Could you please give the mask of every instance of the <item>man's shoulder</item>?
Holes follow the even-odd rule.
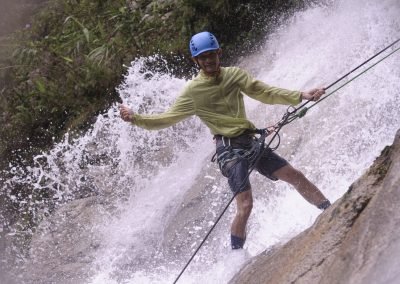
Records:
[[[230,77],[239,77],[248,73],[245,70],[240,67],[234,66],[228,66],[230,67],[225,67],[223,68],[224,72],[224,75]]]
[[[240,67],[235,66],[231,66],[229,67],[225,67],[224,70],[223,75],[225,80],[230,80],[228,81],[235,80],[233,81],[241,80],[248,77],[248,75],[247,71],[246,71]]]
[[[226,72],[240,72],[244,70],[239,67],[235,66],[230,66],[228,67],[224,67],[220,68],[222,69]]]

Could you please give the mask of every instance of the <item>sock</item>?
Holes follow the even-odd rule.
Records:
[[[231,236],[231,245],[232,249],[242,249],[245,242],[245,239],[243,239],[239,237],[232,235]]]
[[[329,200],[324,200],[324,201],[316,207],[319,209],[324,210],[328,208],[330,205],[331,207],[331,204]]]

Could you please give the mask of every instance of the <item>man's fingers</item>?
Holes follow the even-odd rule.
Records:
[[[303,92],[303,98],[308,100],[311,101],[317,101],[319,100],[321,96],[325,94],[325,89],[323,88],[315,88],[313,89],[312,89],[307,92]]]
[[[126,120],[127,118],[128,113],[127,109],[124,105],[120,104],[118,107],[120,112],[120,115],[123,120]]]
[[[129,108],[123,105],[119,105],[120,115],[123,120],[128,122],[132,120],[133,116],[133,111]]]
[[[121,115],[124,115],[129,114],[129,110],[126,106],[122,105],[120,105],[119,108]]]
[[[322,87],[321,89],[316,89],[316,90],[313,95],[313,100],[315,101],[319,100],[321,96],[325,93],[325,91]]]

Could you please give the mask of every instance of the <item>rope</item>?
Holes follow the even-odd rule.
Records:
[[[245,182],[250,175],[253,170],[254,170],[255,166],[261,157],[265,150],[269,148],[269,147],[276,137],[279,137],[279,132],[283,126],[282,124],[278,129],[274,130],[274,135],[271,139],[267,145],[265,145],[265,140],[267,136],[272,133],[267,129],[257,129],[255,133],[261,134],[257,141],[260,147],[258,150],[258,154],[252,164],[247,174],[239,188],[241,189],[244,185]],[[237,195],[240,191],[235,192],[222,211],[214,223],[208,231],[204,238],[181,271],[173,283],[176,284],[179,279],[196,255],[218,223],[229,207]]]
[[[400,50],[400,47],[398,47],[382,58],[351,79],[320,99],[308,108],[307,109],[306,105],[313,101],[308,101],[304,103],[297,108],[293,107],[294,106],[289,107],[285,115],[289,116],[286,124],[290,123],[296,119],[305,116],[308,110],[332,95],[342,88],[362,75],[392,55],[396,52]],[[336,84],[341,81],[354,72],[378,56],[399,42],[400,42],[400,38],[399,38],[383,49],[362,63],[352,70],[341,77],[331,84],[324,88],[325,90],[329,89]]]
[[[271,134],[271,132],[268,128],[262,129],[257,129],[256,133],[260,134],[257,143],[259,143],[260,148],[258,149],[259,153],[250,168],[239,189],[243,187],[245,182],[255,167],[265,150],[269,148],[269,147],[276,137],[279,137],[279,132],[282,128],[284,126],[299,118],[303,117],[309,109],[310,109],[348,84],[396,52],[400,49],[399,47],[375,63],[353,78],[326,95],[307,109],[305,106],[312,101],[306,102],[297,108],[290,106],[282,118],[273,128],[274,134],[266,146],[265,144],[265,140],[267,136]],[[176,284],[189,265],[203,245],[229,207],[239,192],[239,191],[233,194],[233,195],[224,208],[197,248],[179,274],[173,283]],[[388,46],[368,59],[358,66],[335,81],[325,88],[325,90],[330,88],[369,62],[400,41],[400,38]],[[279,144],[275,147],[271,150],[276,150]]]
[[[173,283],[175,284],[179,279],[191,262],[195,256],[207,239],[220,220],[235,198],[239,191],[233,195],[224,208],[216,220],[213,225],[209,230],[203,240],[192,255],[178,276]],[[254,169],[255,165],[261,157],[262,154],[265,148],[264,146],[265,138],[271,133],[266,129],[261,129],[256,131],[261,135],[258,139],[258,143],[262,148],[262,152],[258,155],[257,156],[254,162],[239,188],[243,187],[244,183]],[[273,141],[271,140],[269,144]]]
[[[400,47],[399,47],[375,63],[351,79],[334,90],[328,94],[326,95],[317,102],[312,105],[307,109],[310,109],[336,92],[341,89],[345,86],[359,77],[371,69],[384,60],[396,52],[400,50]],[[328,89],[329,87],[325,88]],[[300,115],[299,117],[301,117]]]

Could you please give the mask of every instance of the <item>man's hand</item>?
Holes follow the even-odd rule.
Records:
[[[325,94],[325,89],[323,88],[317,88],[310,90],[306,92],[302,92],[301,95],[302,99],[310,100],[311,101],[317,101],[319,100],[321,96]]]
[[[129,122],[133,122],[133,114],[134,114],[132,110],[126,106],[121,104],[120,106],[119,104],[120,115],[123,120]]]

